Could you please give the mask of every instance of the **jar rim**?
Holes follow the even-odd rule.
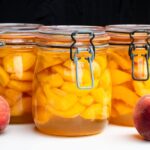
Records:
[[[41,26],[39,29],[39,33],[47,34],[52,35],[70,35],[74,32],[79,31],[77,32],[84,31],[90,31],[94,33],[96,35],[101,35],[106,34],[105,31],[104,27],[100,26],[86,26],[82,25],[84,26],[80,25],[57,25],[55,26]]]
[[[117,24],[115,25],[110,25],[106,26],[106,32],[112,32],[116,33],[114,32],[119,33],[129,33],[133,32],[137,30],[144,30],[150,32],[150,25],[146,24]]]
[[[140,24],[119,24],[117,25],[110,25],[106,26],[106,31],[110,37],[110,39],[109,43],[112,44],[131,44],[131,43],[133,40],[133,38],[135,43],[139,43],[143,44],[144,43],[148,40],[149,40],[150,34],[150,25]]]
[[[42,24],[27,23],[0,23],[0,29],[1,31],[4,30],[4,32],[29,32],[32,31],[30,32],[37,30],[38,30],[41,25]]]

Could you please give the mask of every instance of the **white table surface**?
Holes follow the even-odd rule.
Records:
[[[114,126],[110,125],[105,129],[103,133],[97,135],[85,137],[72,138],[58,137],[45,135],[41,133],[36,130],[33,124],[30,124],[26,125],[9,125],[9,126],[5,132],[6,133],[0,134],[0,150],[150,150],[150,142],[149,142],[142,140],[135,129],[136,128],[124,127]]]

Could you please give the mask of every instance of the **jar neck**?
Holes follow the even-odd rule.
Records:
[[[5,44],[6,45],[18,45],[16,44],[21,45],[25,45],[32,44],[30,45],[35,44],[35,41],[36,35],[31,33],[32,34],[19,34],[21,35],[17,34],[1,34],[0,37],[0,42]]]
[[[36,38],[36,42],[39,46],[52,47],[59,47],[70,48],[70,47],[73,43],[74,42],[72,38],[71,37],[71,36],[55,35],[49,35],[41,34]],[[108,45],[109,41],[109,39],[108,35],[101,35],[103,36],[98,37],[100,36],[95,36],[92,40],[92,42],[95,47],[98,46],[98,47],[102,45]],[[76,46],[83,47],[88,47],[90,45],[90,41],[91,42],[89,37],[88,36],[83,38],[81,37],[77,37],[75,43],[76,41]]]

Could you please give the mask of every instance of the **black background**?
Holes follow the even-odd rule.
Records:
[[[97,25],[118,24],[136,24],[134,23],[141,24],[150,24],[150,0],[0,0],[0,22],[10,22],[39,23],[49,25]]]

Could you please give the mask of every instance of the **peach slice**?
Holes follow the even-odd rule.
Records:
[[[150,79],[146,81],[133,81],[133,85],[136,92],[139,96],[143,96],[149,94],[150,94]]]
[[[23,92],[27,92],[32,90],[32,83],[31,82],[27,82],[23,81],[25,82],[21,81],[11,80],[8,85],[9,88],[17,90]]]
[[[79,103],[76,103],[74,106],[69,109],[65,111],[59,111],[55,109],[52,107],[48,107],[48,110],[53,114],[60,117],[67,118],[73,118],[78,116],[82,113],[85,108],[84,106]]]
[[[131,114],[133,109],[134,108],[130,107],[123,102],[120,102],[118,101],[114,103],[115,107],[116,112],[117,110],[118,115],[122,115]]]
[[[18,73],[28,70],[33,67],[36,58],[34,54],[30,53],[17,53],[15,54],[10,54],[5,57],[4,57],[3,61],[4,69],[9,73]]]
[[[35,107],[39,107],[37,106],[44,107],[47,105],[47,101],[48,101],[46,96],[45,95],[43,90],[42,87],[38,87],[38,89],[36,90],[34,95],[33,96],[32,105]]]
[[[92,105],[93,101],[94,103],[94,99],[91,95],[87,95],[82,97],[79,99],[79,102],[83,105],[88,106]]]
[[[132,107],[134,107],[139,98],[136,94],[137,93],[135,93],[128,88],[127,87],[119,86],[115,86],[113,87],[112,98],[115,99],[120,100],[127,104],[128,105]]]
[[[15,73],[10,75],[10,79],[16,80],[27,81],[32,81],[33,79],[33,72],[29,71],[27,72]]]
[[[63,91],[73,94],[76,94],[78,96],[84,96],[88,94],[90,90],[82,90],[78,89],[75,83],[69,82],[64,82],[64,83],[61,88]]]
[[[48,104],[52,106],[53,107],[58,110],[63,111],[70,109],[77,101],[77,96],[72,94],[67,93],[59,89],[51,89],[47,86],[45,84],[44,89],[44,91],[46,96],[48,100]]]
[[[9,80],[9,76],[7,72],[0,66],[0,85],[4,86],[4,87],[8,84]]]
[[[52,115],[51,112],[47,111],[44,107],[38,107],[35,109],[34,116],[34,120],[36,124],[42,124],[40,125],[45,124],[51,119]]]
[[[112,84],[115,85],[116,85],[124,83],[131,80],[132,78],[131,79],[131,74],[125,72],[117,69],[111,69],[110,72],[111,70]]]
[[[18,100],[22,99],[22,93],[19,91],[12,89],[5,89],[5,90],[4,94],[8,102],[10,107],[12,107],[14,104],[15,106],[15,104]]]
[[[75,69],[71,70],[60,65],[56,65],[56,66],[51,67],[52,72],[57,73],[59,73],[61,76],[65,81],[69,81],[74,82],[75,80],[75,70],[73,70]]]
[[[97,119],[105,119],[109,116],[108,113],[108,109],[105,105],[105,107],[100,104],[94,104],[92,105],[84,111],[81,113],[81,117],[85,118],[83,119],[88,119],[92,120]]]
[[[61,87],[64,81],[63,80],[60,74],[58,73],[47,74],[45,73],[40,73],[36,76],[38,76],[38,80],[42,83],[40,84],[45,84],[45,83],[50,85],[52,88],[56,88]]]
[[[110,57],[115,61],[116,61],[119,66],[124,70],[130,70],[131,66],[131,63],[123,57],[122,57],[116,53],[112,52],[110,52]]]

